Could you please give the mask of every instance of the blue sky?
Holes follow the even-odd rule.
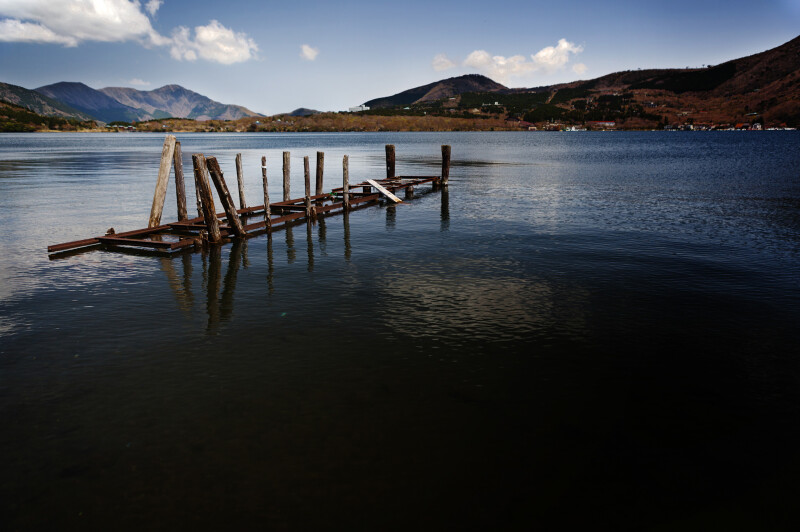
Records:
[[[0,0],[0,80],[30,88],[61,81],[81,81],[92,87],[129,86],[147,91],[173,82],[225,103],[235,103],[269,115],[303,106],[323,110],[337,110],[443,78],[469,73],[482,73],[510,87],[528,87],[596,77],[615,71],[640,68],[701,66],[756,53],[779,45],[800,35],[800,0],[656,1],[496,1],[472,5],[464,2],[404,1],[287,2],[232,0]]]

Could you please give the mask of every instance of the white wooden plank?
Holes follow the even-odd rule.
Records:
[[[377,182],[369,179],[365,182],[367,182],[385,196],[391,200],[396,203],[400,203],[403,201],[393,194]]]

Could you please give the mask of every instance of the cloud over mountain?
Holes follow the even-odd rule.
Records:
[[[193,61],[199,59],[225,64],[239,63],[254,58],[258,49],[256,43],[245,34],[229,29],[216,20],[210,21],[208,25],[195,27],[193,36],[191,29],[181,26],[174,29],[170,37],[162,35],[153,28],[150,17],[154,16],[163,2],[159,0],[150,0],[143,5],[137,0],[0,0],[0,41],[59,44],[73,48],[86,41],[105,42],[137,42],[146,47],[169,47],[171,56],[176,59]]]

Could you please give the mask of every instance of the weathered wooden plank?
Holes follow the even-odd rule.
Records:
[[[188,217],[186,199],[185,182],[184,178],[182,154],[181,149],[181,143],[176,140],[173,158],[174,173],[176,190],[177,209],[178,219],[180,221],[186,220]]]
[[[290,151],[283,151],[283,197],[284,201],[289,200],[290,196]]]
[[[318,196],[323,194],[323,184],[324,162],[324,152],[318,151],[316,159],[316,180],[315,195]]]
[[[193,239],[181,239],[180,241],[172,242],[159,241],[129,238],[113,237],[108,237],[99,237],[98,240],[102,243],[116,245],[124,245],[140,247],[147,247],[157,249],[178,249],[195,244]]]
[[[162,150],[161,160],[148,225],[148,227],[154,227],[160,225],[167,189],[169,175],[173,162],[176,139],[175,135],[167,135]]]
[[[261,160],[262,166],[262,183],[263,187],[264,207],[264,218],[266,227],[269,228],[271,227],[271,211],[269,198],[268,185],[267,174],[266,157],[262,156]]]
[[[208,235],[208,241],[211,243],[218,243],[221,239],[221,235],[212,193],[208,179],[206,162],[205,157],[201,154],[192,154],[195,181],[204,221],[207,227]]]
[[[235,163],[237,175],[238,190],[239,194],[239,199],[240,209],[246,209],[247,207],[245,199],[243,176],[242,157],[242,153],[237,153],[235,157]]]
[[[375,180],[367,180],[368,184],[369,183],[381,193],[393,202],[398,203],[402,202],[402,200],[385,188]]]
[[[343,181],[342,194],[343,200],[344,210],[349,210],[350,208],[349,177],[349,156],[344,154],[343,159]]]
[[[311,196],[310,173],[310,162],[308,156],[304,156],[304,185],[305,189],[304,202],[306,217],[310,219],[313,215],[312,210],[310,196]]]
[[[386,159],[386,167],[387,179],[391,179],[395,178],[395,145],[390,144],[385,145]]]
[[[441,145],[442,157],[442,170],[441,185],[448,185],[450,167],[451,155],[451,145]]]
[[[227,221],[236,236],[243,236],[245,232],[223,176],[219,163],[215,157],[210,157],[206,159],[206,165],[219,197],[226,214]]]

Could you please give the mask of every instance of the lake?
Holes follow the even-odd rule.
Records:
[[[192,152],[218,157],[235,199],[234,155],[243,153],[248,204],[261,204],[260,157],[266,155],[272,199],[280,198],[281,151],[292,151],[292,190],[302,195],[302,156],[325,151],[325,191],[341,184],[342,155],[350,155],[350,183],[384,176],[384,143],[397,145],[397,175],[438,174],[441,144],[451,144],[453,165],[447,190],[416,189],[414,199],[395,206],[376,206],[209,250],[162,257],[95,251],[49,259],[46,245],[146,227],[164,136],[145,134],[0,134],[0,529],[13,530],[82,528],[128,530],[223,529],[561,529],[573,526],[624,529],[781,529],[794,523],[800,473],[800,216],[800,132],[759,132],[178,134],[189,178]],[[177,219],[172,182],[163,220]],[[193,186],[188,185],[190,213],[194,211]]]

